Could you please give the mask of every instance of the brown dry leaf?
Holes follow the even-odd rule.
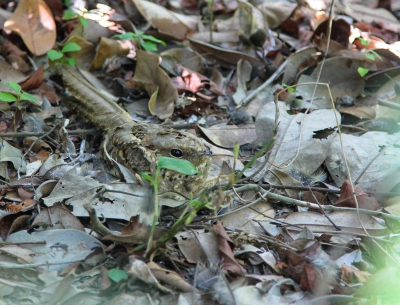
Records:
[[[161,119],[165,119],[172,115],[174,108],[174,103],[178,98],[178,93],[169,76],[159,65],[159,56],[145,51],[137,50],[137,63],[133,80],[136,84],[142,87],[147,92],[150,97],[148,108],[152,115],[156,115]]]
[[[90,64],[93,60],[95,53],[96,48],[93,43],[92,43],[88,41],[82,37],[77,35],[70,35],[63,45],[67,44],[68,43],[73,42],[77,44],[81,47],[81,50],[67,53],[69,58],[74,58],[78,66],[83,69],[89,69]],[[104,37],[100,38],[103,39]]]
[[[219,47],[193,39],[189,39],[191,48],[197,52],[211,62],[219,64],[224,67],[230,68],[237,65],[237,62],[241,59],[248,61],[251,65],[260,65],[260,62],[255,58],[248,55],[244,53],[230,50]]]
[[[154,286],[162,291],[166,293],[172,293],[172,291],[159,283],[158,281],[152,273],[149,266],[144,262],[135,258],[132,254],[129,258],[129,265],[124,268],[128,271],[126,272],[135,279],[139,279],[145,283],[149,285]]]
[[[32,91],[34,92],[31,92],[40,96],[46,97],[49,102],[53,105],[57,104],[58,103],[60,99],[56,92],[54,87],[50,85],[45,82],[43,82],[40,87]]]
[[[274,29],[281,25],[281,23],[288,19],[296,8],[298,3],[293,3],[278,1],[274,2],[264,2],[257,6],[264,14],[269,27],[269,28]]]
[[[12,66],[16,69],[24,73],[29,72],[31,68],[29,64],[27,62],[27,52],[22,51],[15,45],[9,41],[7,41],[1,46],[0,51],[1,53]]]
[[[348,23],[343,19],[337,19],[339,20],[334,20],[332,21],[331,32],[331,40],[335,41],[339,43],[345,47],[347,47],[349,43],[349,37],[351,33],[351,27],[349,23]],[[314,32],[314,36],[322,37],[326,38],[327,28],[329,24],[329,20],[327,20],[318,25]]]
[[[81,223],[78,218],[65,208],[58,206],[55,206],[47,208],[42,208],[39,214],[35,218],[30,227],[29,232],[41,230],[69,229],[74,229],[82,231],[85,231],[84,227]]]
[[[162,268],[154,262],[148,262],[147,265],[152,273],[156,279],[165,283],[182,291],[187,292],[192,292],[194,291],[194,287],[190,284],[178,274],[175,272],[165,269]]]
[[[185,39],[188,34],[197,30],[198,20],[196,16],[191,16],[181,15],[173,12],[157,4],[148,1],[138,0],[132,0],[141,14],[154,28],[158,29],[159,33],[165,34],[174,38],[174,39],[181,40]]]
[[[209,101],[216,97],[215,95],[223,95],[223,91],[213,81],[206,77],[201,74],[191,70],[177,63],[175,70],[179,76],[172,78],[172,81],[176,87],[179,93],[191,93],[192,95],[196,95],[204,100]]]
[[[245,273],[245,271],[243,267],[237,263],[234,257],[233,250],[235,246],[231,239],[229,237],[224,228],[222,224],[219,220],[213,222],[212,228],[218,237],[218,248],[220,256],[222,263],[222,269],[226,271],[232,272],[232,273],[237,275],[241,275]]]
[[[240,59],[237,64],[237,86],[235,94],[232,97],[236,105],[237,105],[241,104],[242,100],[247,96],[247,88],[246,83],[250,80],[252,69],[252,67],[249,62]]]
[[[50,151],[51,149],[49,145],[44,141],[42,139],[38,139],[38,138],[34,136],[29,136],[31,137],[25,137],[23,141],[23,145],[25,148],[29,148],[33,143],[33,147],[31,148],[33,152],[38,152],[42,150],[43,149],[48,150]]]
[[[376,116],[376,112],[374,108],[370,107],[366,107],[360,106],[362,107],[343,107],[339,108],[339,112],[343,114],[349,114],[356,117],[360,119],[374,119]]]
[[[363,271],[350,267],[345,264],[342,264],[342,279],[347,283],[351,285],[359,283],[366,283],[368,279],[373,275],[367,271]]]
[[[99,44],[97,48],[96,54],[90,66],[89,70],[94,70],[103,68],[107,60],[116,57],[123,57],[130,53],[130,49],[128,43],[120,40],[110,39],[111,38],[102,37]]]
[[[378,210],[381,206],[377,200],[373,197],[364,192],[362,189],[354,185],[354,191],[355,193],[353,196],[353,190],[350,183],[347,181],[342,184],[340,195],[340,198],[336,201],[335,206],[346,207],[358,208],[370,210]],[[355,194],[358,204],[358,207],[354,197]]]
[[[364,21],[370,23],[374,23],[380,22],[387,25],[388,28],[389,26],[393,32],[399,32],[400,28],[398,21],[394,15],[387,10],[382,8],[371,8],[366,5],[353,3],[348,3],[344,4],[338,3],[338,7],[349,16],[353,18],[358,21]]]
[[[361,220],[365,228],[370,234],[375,236],[380,234],[384,234],[386,230],[386,227],[382,225],[372,217],[363,213],[360,213],[360,220],[356,211],[336,211],[329,214],[330,219],[338,226],[344,230],[349,232],[353,232],[356,234],[364,234],[365,232],[360,224]],[[308,229],[314,232],[323,232],[336,231],[332,224],[324,215],[311,212],[297,212],[291,214],[285,218],[285,223],[296,225],[287,227],[288,231],[293,238],[297,237],[301,230],[299,227],[307,226]]]
[[[56,27],[52,13],[46,4],[43,0],[20,0],[16,9],[12,15],[5,23],[4,27],[8,30],[13,31],[19,34],[30,51],[37,56],[40,56],[46,54],[53,47],[56,40]]]
[[[253,142],[257,140],[257,136],[254,124],[243,124],[239,126],[231,125],[217,125],[209,128],[205,128],[200,126],[196,126],[212,143],[218,146],[225,148],[233,148],[238,142],[240,146],[241,145]],[[229,134],[229,137],[226,135]]]
[[[303,48],[289,56],[285,70],[282,82],[284,84],[290,85],[294,83],[301,67],[306,63],[310,61],[311,61],[311,59],[316,57],[317,49],[313,47],[305,47],[307,48]],[[282,100],[281,97],[280,100]]]
[[[255,7],[250,3],[240,1],[238,10],[239,18],[240,31],[241,33],[240,38],[247,42],[248,44],[252,44],[257,47],[262,47],[267,38],[268,25],[265,21],[264,15],[259,9]]]
[[[29,76],[24,75],[21,71],[14,69],[10,64],[3,60],[0,60],[0,78],[2,82],[8,83],[11,81],[13,81],[17,83],[21,83],[25,81]],[[10,92],[10,89],[1,84],[0,85],[0,91],[3,91]]]
[[[358,67],[364,67],[365,60],[352,59],[341,57],[328,58],[324,63],[323,70],[319,79],[318,75],[321,68],[321,62],[318,65],[310,76],[303,74],[298,81],[299,84],[304,83],[315,82],[318,78],[319,83],[328,83],[334,100],[335,101],[337,97],[347,95],[354,98],[363,92],[364,85],[364,81],[358,72]],[[314,98],[313,105],[320,109],[332,107],[329,97],[330,96],[326,86],[319,85],[314,96],[315,85],[305,85],[303,86],[298,86],[297,89],[300,95],[302,95],[304,99],[309,99]]]
[[[317,37],[313,39],[313,43],[315,47],[322,51],[330,57],[339,56],[338,52],[343,51],[341,50],[346,50],[348,49],[341,44],[333,40],[329,40],[329,49],[327,53],[327,50],[328,40],[329,39]]]
[[[27,80],[20,84],[22,90],[27,91],[33,90],[38,88],[43,84],[44,80],[44,69],[42,66],[38,68]]]
[[[25,199],[32,199],[34,195],[34,193],[32,192],[26,191],[23,187],[19,187],[18,190],[18,194],[20,198],[24,200]]]
[[[224,226],[235,229],[239,229],[254,234],[265,234],[265,231],[258,225],[256,221],[265,222],[269,222],[270,220],[275,218],[276,213],[270,204],[263,201],[260,202],[251,206],[251,208],[244,209],[223,217],[221,220],[223,222]]]
[[[188,48],[172,48],[161,53],[162,61],[160,64],[164,70],[165,70],[170,74],[175,74],[174,69],[178,63],[185,67],[197,72],[201,69],[202,65],[202,60],[201,56],[192,50]]]

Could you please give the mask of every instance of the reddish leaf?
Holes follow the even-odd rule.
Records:
[[[30,76],[27,80],[20,84],[22,89],[22,90],[27,91],[33,90],[39,88],[42,84],[44,80],[44,69],[43,67],[39,67],[35,72],[35,73]]]
[[[382,205],[373,197],[364,192],[364,191],[355,185],[354,184],[354,189],[358,204],[358,208],[366,209],[371,210],[378,210]],[[341,190],[340,197],[335,204],[336,206],[357,208],[357,206],[350,183],[346,181],[342,184]]]

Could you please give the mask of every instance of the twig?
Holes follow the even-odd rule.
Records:
[[[336,230],[341,231],[342,229],[335,224],[322,208],[322,207],[318,200],[311,189],[312,188],[308,185],[309,190],[311,193],[313,197],[313,198],[318,205],[320,207],[321,211],[323,214],[334,227]]]
[[[23,137],[36,136],[40,136],[40,137],[48,135],[48,132],[12,132],[10,133],[0,133],[0,138],[8,137],[11,138]],[[93,134],[99,132],[97,129],[87,129],[85,130],[76,130],[68,131],[68,134],[71,135],[80,135]]]
[[[378,104],[383,106],[398,110],[400,110],[400,104],[395,103],[381,99],[378,99]]]
[[[268,87],[285,68],[287,64],[288,60],[287,60],[280,65],[280,66],[264,83],[242,100],[241,106],[245,106],[246,105],[250,102],[262,91]]]

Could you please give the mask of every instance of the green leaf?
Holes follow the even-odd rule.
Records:
[[[71,52],[80,51],[82,49],[80,45],[74,42],[68,42],[68,43],[64,45],[61,51],[62,53]]]
[[[128,274],[123,270],[115,269],[111,269],[108,271],[108,275],[110,279],[117,283],[122,280],[127,280],[128,278]]]
[[[17,98],[12,94],[8,92],[0,92],[0,101],[7,102],[13,102],[17,101]]]
[[[75,66],[76,62],[74,58],[68,58],[66,62],[64,63],[67,65],[71,66]]]
[[[369,50],[368,52],[373,54],[374,55],[379,59],[382,61],[383,60],[381,56],[376,52],[372,50]]]
[[[21,89],[20,85],[12,81],[11,81],[8,83],[6,83],[1,81],[1,85],[2,84],[16,93],[17,95],[20,94],[21,90]]]
[[[362,45],[367,46],[370,44],[370,41],[367,40],[361,37],[357,37],[356,39],[359,39]]]
[[[64,20],[69,20],[74,19],[79,17],[81,16],[77,13],[71,10],[65,10],[63,15],[62,18]]]
[[[158,50],[158,49],[157,45],[152,42],[148,41],[146,41],[140,44],[143,48],[143,49],[147,51],[151,51],[153,52]]]
[[[142,178],[146,181],[147,181],[152,184],[154,184],[155,180],[154,182],[154,179],[149,173],[145,172],[141,172],[140,174]]]
[[[164,157],[162,156],[158,158],[158,162],[157,167],[159,169],[163,168],[171,170],[187,175],[193,175],[198,173],[198,171],[196,167],[190,162],[186,160],[182,159],[178,159],[169,157]]]
[[[150,35],[142,35],[142,37],[141,35],[142,39],[149,41],[150,41],[161,44],[164,46],[166,46],[166,43],[165,42],[154,37]]]
[[[51,50],[47,52],[47,55],[50,60],[53,61],[57,60],[63,57],[63,53],[60,52],[55,50]]]
[[[34,102],[32,103],[38,104],[37,98],[32,95],[28,93],[24,92],[20,95],[20,100],[26,100]]]
[[[80,16],[79,18],[80,22],[84,28],[85,27],[87,26],[89,21],[83,17]]]
[[[365,54],[365,57],[373,61],[375,61],[375,56],[372,54]]]
[[[134,40],[138,38],[138,37],[135,33],[131,32],[127,32],[127,33],[115,35],[112,37],[117,38],[118,38],[122,40]]]
[[[362,77],[364,77],[369,71],[369,70],[365,68],[359,67],[358,70],[359,75]]]

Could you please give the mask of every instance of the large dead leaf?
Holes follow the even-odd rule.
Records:
[[[277,28],[282,22],[289,18],[297,6],[297,3],[292,3],[280,1],[275,1],[273,2],[262,2],[258,7],[264,14],[269,27],[273,29]]]
[[[30,258],[32,263],[42,264],[43,268],[50,270],[61,270],[68,266],[72,261],[83,261],[95,248],[99,248],[104,251],[102,244],[98,242],[98,240],[86,233],[78,230],[68,229],[63,229],[61,230],[49,230],[28,234],[27,231],[22,231],[9,235],[7,239],[7,242],[18,244],[19,243],[24,243],[24,247],[32,251]],[[14,255],[18,255],[21,247],[13,246],[2,247],[2,251]]]
[[[174,103],[178,98],[178,93],[169,76],[159,65],[159,57],[158,55],[138,50],[137,53],[137,63],[133,80],[134,82],[143,87],[150,97],[149,106],[149,110],[153,115],[157,115],[159,118],[164,119],[172,115],[174,108]]]
[[[356,211],[337,211],[329,214],[330,220],[345,231],[357,234],[365,234],[364,230],[360,223],[361,220],[365,228],[370,234],[375,236],[384,234],[387,230],[385,226],[381,225],[378,221],[369,215],[360,212],[360,221]],[[296,239],[301,230],[301,228],[306,226],[309,230],[321,233],[325,231],[334,231],[336,230],[330,221],[322,214],[310,212],[298,212],[292,214],[285,218],[285,223],[290,225],[286,228],[293,238]]]
[[[238,10],[239,14],[239,21],[241,33],[241,38],[246,41],[258,47],[262,47],[267,37],[268,24],[265,21],[263,13],[259,9],[255,7],[250,3],[240,1]]]
[[[328,155],[332,139],[335,137],[334,129],[337,125],[334,110],[317,110],[307,114],[300,113],[296,115],[292,115],[288,114],[288,107],[283,103],[279,103],[279,111],[280,113],[278,125],[277,138],[271,153],[268,164],[260,172],[255,179],[259,180],[266,175],[265,181],[274,181],[274,176],[270,171],[275,168],[285,172],[299,171],[307,175],[313,174],[324,161]],[[275,125],[275,104],[272,102],[265,105],[260,111],[257,117],[256,124],[256,131],[260,142],[265,144],[272,138]],[[327,129],[330,130],[330,134],[321,138],[316,137],[316,133]],[[248,174],[259,168],[260,163],[255,162],[251,170],[245,173]],[[340,118],[339,114],[335,114]]]
[[[40,0],[21,0],[13,14],[5,23],[5,28],[19,34],[30,51],[37,56],[44,55],[53,47],[56,40],[56,27],[52,13],[44,1]]]
[[[238,142],[240,146],[241,145],[254,142],[257,138],[257,136],[254,124],[244,124],[239,126],[231,125],[218,125],[206,128],[199,126],[198,127],[207,137],[212,143],[221,147],[228,148],[233,148]],[[229,134],[229,137],[226,136]]]
[[[102,37],[97,48],[96,54],[94,59],[90,66],[89,70],[94,70],[104,68],[106,61],[116,57],[123,57],[127,55],[130,51],[129,44],[123,41],[111,39],[104,37]]]
[[[342,141],[344,152],[353,182],[359,187],[368,192],[389,192],[394,186],[400,182],[400,150],[399,146],[400,138],[400,133],[389,135],[383,132],[369,132],[359,137],[345,134],[342,135]],[[336,136],[333,140],[330,149],[329,155],[325,163],[337,186],[341,186],[348,177],[347,172],[342,154],[342,149],[339,136]]]
[[[167,9],[162,6],[148,1],[138,0],[132,0],[135,5],[144,18],[155,28],[161,33],[172,37],[178,40],[183,40],[191,32],[197,30],[197,25],[198,21],[197,17],[193,16],[188,16],[175,13]]]
[[[329,84],[330,89],[333,97],[333,102],[338,97],[345,95],[355,98],[357,96],[362,92],[364,85],[364,81],[358,72],[358,67],[365,67],[366,60],[358,60],[341,57],[334,57],[326,60],[320,78],[318,78],[319,70],[320,72],[321,63],[318,65],[310,76],[303,74],[298,81],[299,84],[304,83],[314,82],[318,80],[321,83]],[[316,107],[321,109],[326,108],[332,108],[332,104],[329,93],[326,85],[317,85],[317,89],[315,93],[313,104]],[[297,90],[304,99],[312,99],[315,86],[313,83],[312,85],[303,85],[296,87]]]
[[[190,39],[191,48],[197,52],[211,62],[215,62],[221,65],[221,66],[231,68],[232,66],[236,66],[237,63],[240,59],[248,61],[251,65],[260,65],[260,62],[255,58],[244,53],[230,50],[219,47],[206,43],[192,39]]]

